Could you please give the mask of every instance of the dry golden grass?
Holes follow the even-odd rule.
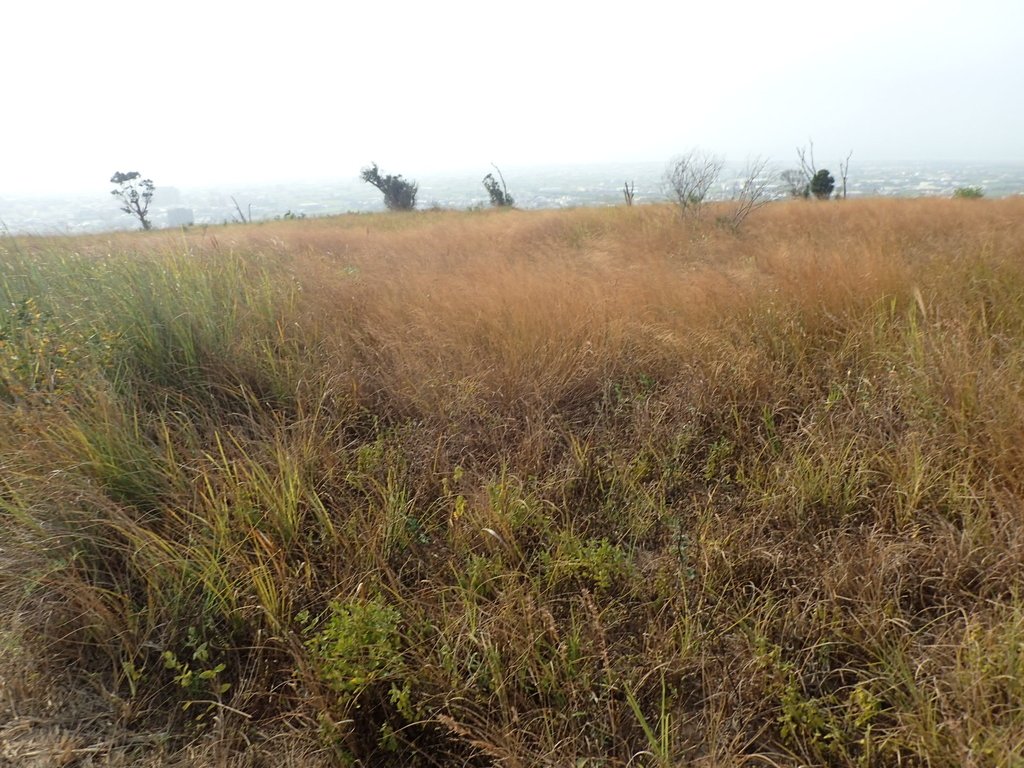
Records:
[[[736,233],[683,221],[671,207],[354,216],[197,230],[0,243],[0,526],[0,591],[2,605],[0,760],[89,765],[481,765],[530,766],[1015,765],[1024,751],[1024,527],[1024,199],[997,201],[860,201],[772,204]]]

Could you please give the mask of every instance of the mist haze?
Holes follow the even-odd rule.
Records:
[[[305,182],[352,178],[370,161],[406,176],[487,172],[491,162],[512,166],[658,161],[697,145],[737,161],[754,154],[792,163],[795,147],[813,137],[820,164],[834,164],[852,148],[859,163],[945,162],[1024,162],[1024,110],[1013,96],[1024,79],[1024,9],[1014,1],[863,3],[853,6],[810,2],[706,4],[644,2],[610,6],[582,2],[544,3],[529,1],[505,5],[459,2],[365,5],[300,2],[279,6],[235,2],[155,4],[76,3],[20,4],[5,11],[7,39],[0,53],[7,115],[0,130],[0,196],[105,191],[114,170],[140,170],[160,187]]]

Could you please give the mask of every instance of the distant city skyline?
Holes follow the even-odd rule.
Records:
[[[297,1],[281,7],[229,1],[209,5],[192,0],[130,8],[107,1],[87,4],[64,0],[5,8],[6,41],[0,50],[5,118],[0,123],[0,196],[102,190],[114,171],[138,170],[160,184],[179,187],[352,178],[372,160],[389,172],[413,175],[486,171],[492,161],[504,167],[663,160],[697,146],[737,162],[754,155],[771,157],[779,166],[793,165],[796,147],[813,138],[818,165],[833,166],[852,149],[856,163],[1024,162],[1024,109],[1018,97],[1024,78],[1024,5],[1010,0],[865,0],[855,5],[801,1],[686,4],[637,0],[627,6],[529,0],[501,5],[449,0],[362,5]]]

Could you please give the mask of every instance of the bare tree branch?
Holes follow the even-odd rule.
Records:
[[[702,207],[712,187],[718,179],[723,165],[723,160],[719,157],[694,149],[686,154],[673,158],[665,175],[665,181],[674,200],[678,205],[683,216],[700,217]]]
[[[842,185],[842,199],[847,199],[847,182],[850,159],[854,151],[850,150],[844,161],[840,161],[840,170]]]
[[[766,158],[756,157],[748,161],[742,175],[740,184],[734,195],[730,213],[718,218],[730,230],[736,231],[752,212],[768,204],[772,199],[771,190],[775,180],[775,174],[769,169],[769,162]]]
[[[800,169],[809,185],[812,178],[813,179],[817,172],[814,156],[814,147],[813,140],[809,138],[808,141],[809,149],[804,147],[798,147],[796,149],[800,165]]]
[[[251,204],[249,207],[249,215],[248,220],[242,211],[234,196],[232,196],[231,199],[234,205],[240,219],[241,223],[251,223]]]

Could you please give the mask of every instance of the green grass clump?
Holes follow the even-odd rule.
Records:
[[[681,220],[667,208],[346,217],[225,229],[220,242],[201,233],[0,241],[0,700],[0,744],[16,754],[16,711],[46,722],[47,700],[80,715],[75,745],[50,745],[129,764],[462,765],[1014,765],[1024,745],[1020,682],[1024,556],[1019,511],[1024,494],[1024,215],[1015,199],[972,206],[930,201],[855,201],[838,208],[779,203],[740,234]]]
[[[958,187],[954,192],[954,198],[963,199],[978,199],[983,197],[984,195],[983,189],[979,186],[970,186],[966,187]]]

